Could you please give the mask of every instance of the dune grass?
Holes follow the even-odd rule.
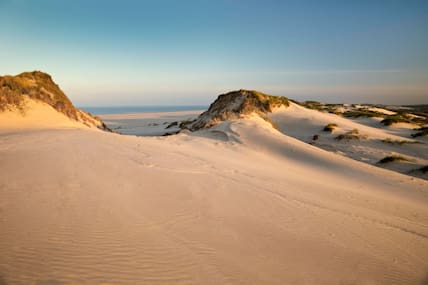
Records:
[[[398,155],[393,155],[391,156],[387,156],[380,160],[379,161],[378,163],[381,164],[385,164],[398,161],[410,161],[406,158]]]
[[[34,99],[44,102],[48,104],[58,111],[63,113],[74,120],[78,120],[78,113],[71,102],[59,87],[52,79],[50,75],[39,71],[34,71],[32,72],[25,72],[15,76],[6,76],[0,77],[0,111],[2,111],[13,108],[24,110],[23,101],[23,96],[27,96]]]
[[[417,141],[401,140],[394,140],[390,138],[386,138],[386,139],[381,140],[381,142],[390,144],[395,145],[401,145],[399,146],[406,144],[416,144],[421,143]]]
[[[323,131],[332,133],[338,126],[338,125],[334,123],[330,123],[326,125],[323,129]]]
[[[390,126],[397,123],[412,123],[412,121],[404,116],[405,115],[394,115],[392,116],[388,116],[381,121],[382,124],[386,126]]]
[[[309,109],[316,110],[321,112],[325,112],[334,114],[338,115],[342,115],[342,112],[339,110],[345,105],[341,104],[337,104],[323,103],[316,101],[310,101],[300,102],[296,100],[290,99],[288,100],[292,102]]]
[[[343,113],[343,116],[347,118],[351,118],[368,117],[383,117],[384,115],[380,113],[364,109],[363,110],[357,109],[353,109],[355,110],[349,110]]]
[[[338,135],[335,139],[339,141],[344,140],[360,140],[362,138],[366,138],[366,136],[361,136],[358,129],[354,129],[350,131],[343,134]]]

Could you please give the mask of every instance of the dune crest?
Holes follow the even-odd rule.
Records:
[[[285,97],[268,95],[258,91],[241,89],[241,90],[229,92],[228,93],[219,95],[217,99],[212,103],[207,111],[203,113],[194,121],[183,124],[181,128],[189,129],[193,131],[204,128],[208,128],[216,124],[221,121],[231,120],[236,119],[249,114],[255,113],[264,119],[268,120],[267,114],[271,112],[275,108],[282,106],[288,106],[289,104],[288,99]]]
[[[49,74],[39,71],[25,72],[15,76],[0,76],[0,116],[3,117],[2,125],[19,123],[24,127],[34,127],[34,122],[39,122],[38,126],[58,126],[60,122],[65,122],[65,126],[71,124],[66,120],[64,121],[62,115],[79,124],[91,127],[96,127],[103,130],[108,130],[102,120],[74,107],[70,100],[53,80]],[[17,118],[13,122],[6,121],[6,118]],[[51,112],[46,106],[53,108],[58,114]],[[43,114],[42,110],[46,111]]]

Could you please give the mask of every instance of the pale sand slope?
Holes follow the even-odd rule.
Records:
[[[407,124],[395,124],[389,127],[383,126],[377,119],[369,118],[355,120],[351,120],[334,114],[326,113],[308,109],[293,103],[289,107],[277,109],[268,117],[278,126],[279,130],[287,135],[294,137],[305,142],[309,142],[326,150],[333,151],[370,164],[374,164],[400,172],[417,176],[428,180],[428,173],[417,172],[413,171],[428,164],[428,142],[425,137],[412,138],[410,134],[416,132],[412,129],[420,126]],[[358,129],[360,140],[336,140],[337,136],[353,130]],[[377,164],[378,161],[387,156],[393,156],[391,155],[401,156],[409,160],[384,164]],[[337,124],[337,128],[331,133],[323,131],[324,126],[331,123]],[[313,135],[318,135],[318,140],[313,140]],[[390,143],[381,141],[389,139]]]
[[[64,114],[59,112],[49,105],[41,101],[30,99],[23,95],[23,100],[25,107],[23,112],[16,110],[11,110],[0,112],[0,131],[2,132],[9,131],[28,130],[52,128],[86,128],[83,122],[78,122],[69,118]],[[80,116],[87,120],[94,120],[80,111],[79,116]]]
[[[244,120],[222,123],[211,130],[168,137],[142,137],[124,136],[87,129],[50,129],[0,134],[0,274],[5,284],[423,284],[428,272],[428,185],[426,181],[371,166],[323,150],[281,134],[260,118],[252,117]]]

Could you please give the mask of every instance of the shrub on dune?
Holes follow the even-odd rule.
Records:
[[[358,129],[354,129],[346,133],[338,135],[335,139],[339,141],[344,140],[355,140],[366,139],[367,137],[368,136],[364,136],[360,135]]]
[[[326,125],[323,129],[323,131],[332,133],[335,129],[336,127],[337,129],[338,125],[334,123],[330,123]]]

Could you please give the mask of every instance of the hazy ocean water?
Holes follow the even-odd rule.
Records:
[[[79,106],[79,108],[94,115],[107,114],[121,114],[136,113],[159,112],[170,112],[183,111],[206,110],[209,106],[198,105],[184,106],[179,106],[115,106],[95,107],[91,107]]]

